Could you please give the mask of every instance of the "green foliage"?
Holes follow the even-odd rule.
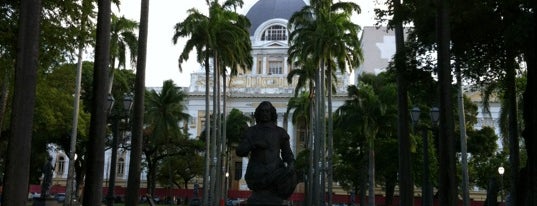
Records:
[[[189,140],[187,141],[182,141],[181,150],[175,154],[167,157],[163,159],[158,170],[158,174],[157,181],[162,185],[173,185],[179,188],[183,188],[188,189],[188,184],[193,178],[202,174],[204,166],[203,156],[200,152],[203,148],[203,143],[198,140]]]
[[[32,150],[35,155],[44,156],[48,155],[47,150],[47,145],[52,143],[58,146],[58,148],[67,152],[70,151],[69,145],[72,127],[73,117],[73,109],[76,65],[72,64],[66,64],[52,70],[52,72],[39,76],[36,94],[36,105],[34,117],[33,140]],[[87,139],[90,118],[90,114],[81,109],[79,113],[77,129],[77,138],[81,143]],[[35,171],[42,166],[43,162],[36,162],[32,163],[34,168],[30,171]],[[42,174],[33,174],[33,177],[38,177]],[[80,107],[83,108],[85,104],[81,103]]]
[[[177,155],[184,155],[200,151],[198,147],[194,147],[199,143],[191,143],[188,139],[188,135],[184,133],[180,123],[188,120],[189,116],[185,111],[187,109],[185,104],[186,98],[185,92],[175,85],[172,80],[163,81],[163,88],[159,91],[152,90],[146,92],[145,104],[145,121],[146,127],[144,128],[143,151],[148,168],[148,183],[151,194],[156,186],[157,176],[159,169],[164,161],[171,161],[170,165],[175,161],[183,161],[175,159]]]
[[[375,160],[378,173],[376,179],[381,182],[396,181],[392,178],[397,172],[398,164],[394,164],[390,158],[397,158],[397,142],[396,133],[397,129],[396,125],[397,117],[396,91],[395,84],[390,80],[389,76],[383,75],[376,76],[369,74],[365,74],[360,78],[359,87],[353,86],[349,86],[348,90],[350,99],[345,102],[335,113],[335,130],[334,137],[336,158],[335,169],[335,179],[341,182],[345,182],[347,188],[357,188],[365,179],[367,173],[363,166],[367,164],[367,153],[370,149],[375,149],[376,156],[381,160]],[[365,173],[364,176],[355,177],[360,171]],[[369,147],[374,140],[374,148]],[[347,174],[355,174],[350,176]]]
[[[187,108],[185,103],[186,99],[186,93],[174,84],[172,80],[168,80],[163,83],[162,91],[151,90],[146,92],[146,97],[145,106],[146,110],[145,121],[148,126],[146,129],[151,138],[153,143],[157,144],[162,144],[167,142],[170,140],[184,137],[180,128],[179,122],[188,120],[189,115],[185,112]]]
[[[248,123],[252,121],[250,117],[243,114],[240,110],[233,108],[227,116],[226,133],[227,142],[228,146],[238,145],[239,142],[242,137],[244,132],[248,126]]]
[[[182,70],[181,64],[185,61],[189,59],[189,54],[194,48],[197,53],[197,62],[208,64],[208,57],[216,57],[223,67],[227,66],[231,68],[230,75],[236,75],[238,68],[251,69],[253,62],[251,54],[251,43],[248,30],[250,26],[250,22],[246,17],[235,12],[236,7],[242,7],[244,1],[240,0],[228,0],[219,5],[218,1],[207,1],[209,8],[208,17],[194,8],[188,10],[188,16],[184,21],[176,24],[174,34],[172,39],[174,44],[182,37],[190,37],[185,46],[178,60],[179,64],[179,69]]]
[[[472,154],[472,156],[480,156],[489,157],[494,155],[498,149],[497,140],[498,142],[498,137],[495,133],[494,129],[490,127],[485,127],[479,130],[471,130],[467,131],[468,139],[468,152]]]

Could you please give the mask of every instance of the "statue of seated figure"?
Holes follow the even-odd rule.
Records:
[[[284,129],[276,125],[277,117],[276,110],[271,103],[267,101],[263,101],[256,109],[254,115],[256,121],[256,125],[249,127],[244,134],[239,145],[236,150],[236,154],[241,157],[249,156],[249,160],[245,176],[246,183],[249,189],[253,191],[251,196],[247,200],[247,205],[282,205],[284,200],[288,199],[293,192],[297,183],[297,179],[294,167],[294,156],[290,147],[289,136]]]

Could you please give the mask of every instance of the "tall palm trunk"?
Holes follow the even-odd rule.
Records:
[[[439,160],[440,164],[439,183],[440,205],[443,206],[455,206],[457,201],[457,187],[455,177],[456,171],[455,162],[454,136],[453,131],[454,125],[453,120],[451,92],[451,85],[452,81],[450,61],[450,34],[449,11],[448,0],[438,0],[437,38],[438,44],[438,60],[439,80],[440,112],[439,149],[440,158]]]
[[[321,197],[322,203],[326,202],[326,109],[325,105],[326,85],[326,72],[324,68],[325,62],[321,62],[320,73],[320,83],[319,104],[319,122],[320,120],[319,129],[320,133],[319,134],[319,144],[320,144],[318,152],[320,153],[320,157],[319,161],[320,167],[320,189],[322,193]]]
[[[5,179],[4,190],[2,196],[3,205],[11,206],[26,205],[29,179],[30,157],[31,150],[33,118],[36,92],[39,44],[41,0],[21,0],[21,6],[17,46],[17,53],[15,69],[15,84],[11,120],[11,129],[12,133],[9,137],[7,153],[7,160],[4,181]]]
[[[138,47],[135,87],[135,92],[133,108],[134,111],[133,116],[131,150],[128,177],[128,184],[126,201],[126,205],[130,205],[134,206],[138,205],[139,200],[140,176],[141,172],[142,150],[143,137],[144,119],[145,84],[145,80],[147,48],[148,28],[149,6],[149,0],[142,0],[141,5]]]
[[[75,93],[73,105],[73,115],[71,136],[70,143],[68,173],[66,188],[66,198],[65,205],[72,205],[72,201],[76,198],[76,192],[74,179],[75,173],[75,161],[77,136],[77,132],[79,111],[79,104],[81,92],[81,82],[82,72],[83,56],[84,42],[84,38],[81,38],[81,42],[79,42],[78,55],[78,60],[76,72]],[[80,27],[84,28],[84,22],[82,22]]]
[[[506,56],[504,60],[506,64],[506,81],[507,89],[506,93],[508,104],[508,110],[509,116],[508,120],[509,152],[509,159],[511,170],[510,175],[510,179],[512,183],[511,190],[511,200],[512,205],[518,205],[517,199],[518,191],[517,192],[518,183],[520,162],[519,158],[519,142],[518,119],[517,98],[515,70],[516,65],[515,58],[513,51],[509,47],[506,52]],[[503,191],[503,187],[502,189],[499,191]]]
[[[530,206],[537,205],[537,174],[537,149],[537,127],[534,126],[537,125],[537,107],[534,106],[537,104],[537,95],[535,95],[535,90],[537,87],[537,67],[536,56],[534,47],[527,49],[525,54],[527,61],[527,82],[524,94],[524,122],[525,128],[523,134],[525,140],[527,153],[526,174],[520,174],[520,189],[518,190],[520,195],[518,199],[518,205]],[[536,38],[535,32],[532,39],[534,43],[529,45],[534,45]],[[537,19],[534,19],[534,22],[537,21]],[[537,18],[535,14],[534,18]]]
[[[523,115],[525,128],[522,134],[526,144],[526,149],[528,158],[526,163],[527,174],[520,173],[517,204],[526,206],[537,205],[537,174],[537,161],[537,126],[537,109],[535,106],[537,103],[537,95],[535,95],[535,90],[537,87],[537,59],[534,45],[537,40],[537,36],[535,32],[537,29],[537,24],[533,24],[533,32],[530,36],[530,42],[527,43],[524,51],[524,55],[527,65],[527,81],[525,90],[523,95],[524,103],[524,111]],[[537,15],[533,15],[533,22],[537,22]],[[537,9],[534,1],[532,7],[533,10]],[[527,183],[529,186],[525,186],[521,183]]]
[[[367,137],[368,141],[368,167],[369,187],[369,202],[368,202],[370,206],[375,206],[375,158],[374,141],[374,137],[376,134],[376,132],[372,132],[370,133],[374,135],[367,135],[370,137]]]
[[[332,100],[332,69],[330,65],[328,68],[328,74],[327,81],[329,85],[327,99],[328,115],[327,148],[327,160],[326,158],[327,164],[327,184],[328,190],[327,188],[328,200],[328,205],[332,205],[332,200],[333,172],[333,157],[332,159],[333,153],[333,123]]]
[[[458,102],[458,109],[460,134],[461,148],[461,158],[462,180],[462,188],[463,206],[470,206],[469,187],[469,176],[468,172],[467,149],[467,143],[466,124],[465,117],[464,100],[462,88],[462,83],[461,70],[459,62],[455,62],[456,64],[457,85],[458,93],[457,92],[458,99],[457,104]],[[426,147],[428,146],[423,146]]]
[[[216,199],[217,177],[217,172],[218,168],[217,167],[218,158],[217,156],[218,152],[217,146],[218,148],[217,139],[217,129],[218,127],[217,122],[218,118],[217,107],[217,86],[218,66],[217,53],[218,52],[214,51],[213,60],[213,113],[214,121],[213,119],[211,130],[212,130],[211,135],[211,173],[210,184],[209,201],[209,205],[217,205]]]
[[[315,112],[314,116],[315,120],[315,125],[313,128],[315,129],[313,137],[313,147],[312,151],[313,157],[312,167],[313,169],[313,192],[312,206],[316,206],[320,205],[322,199],[321,196],[324,193],[321,189],[321,168],[320,161],[322,151],[320,141],[321,143],[321,117],[320,104],[321,104],[320,100],[322,95],[320,83],[322,81],[320,77],[321,69],[320,64],[315,75],[315,99],[314,103],[315,107]]]
[[[209,62],[209,58],[207,55],[205,58],[205,74],[206,72],[205,79],[205,132],[206,134],[205,139],[206,143],[205,152],[205,166],[203,184],[203,200],[202,202],[204,205],[209,204],[209,200],[210,182],[209,180],[211,176],[211,147],[212,143],[211,138],[212,133],[210,127],[211,129],[210,118],[210,71]]]
[[[308,96],[309,100],[309,122],[308,120],[309,128],[307,129],[308,135],[308,143],[307,147],[309,150],[308,160],[309,166],[308,173],[307,178],[308,176],[306,187],[306,196],[305,205],[312,205],[315,197],[314,192],[315,178],[315,172],[314,143],[314,139],[316,132],[312,131],[315,127],[316,124],[314,120],[315,110],[315,104],[313,92],[314,88],[310,85],[310,95]]]
[[[4,73],[4,78],[2,83],[2,87],[0,97],[0,141],[2,141],[2,134],[1,130],[3,130],[3,126],[5,118],[6,111],[7,105],[8,97],[10,82],[10,75],[9,70],[6,66]]]
[[[399,177],[400,199],[400,205],[413,205],[413,194],[414,196],[413,187],[414,187],[413,182],[411,166],[410,140],[409,133],[408,94],[406,74],[406,54],[404,46],[404,32],[402,22],[397,22],[395,25],[396,53],[395,58],[395,65],[397,73],[396,82],[397,80],[397,91],[398,113],[398,131],[399,153]],[[401,15],[401,0],[394,0],[394,15],[397,16]]]
[[[91,117],[89,139],[87,148],[88,154],[86,159],[88,163],[83,199],[83,205],[88,206],[101,204],[102,198],[102,188],[104,164],[104,141],[106,134],[106,121],[107,117],[106,106],[107,90],[106,92],[107,78],[107,72],[109,64],[110,47],[111,4],[110,0],[98,0],[98,7],[97,36],[96,42],[93,81],[93,99],[91,107]]]
[[[222,157],[221,163],[222,165],[222,171],[223,175],[220,176],[226,177],[225,175],[227,171],[227,163],[228,155],[227,148],[228,148],[227,144],[227,140],[226,125],[227,127],[226,118],[227,114],[226,107],[226,74],[225,69],[222,74],[223,82],[222,87],[223,85],[222,94],[222,134],[221,132],[222,138],[222,151],[220,157]],[[221,199],[225,199],[227,196],[227,191],[226,178],[222,178],[221,183],[222,181],[222,190],[221,194],[223,195]]]

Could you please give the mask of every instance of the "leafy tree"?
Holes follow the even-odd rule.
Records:
[[[335,123],[335,156],[337,156],[334,168],[334,179],[338,181],[344,188],[355,191],[360,191],[361,203],[365,203],[365,194],[367,178],[367,167],[362,166],[367,164],[367,142],[365,136],[361,135],[361,127],[355,127],[355,118],[359,117],[357,102],[353,99],[346,101],[344,105],[337,109],[334,117]],[[356,87],[354,87],[352,91],[356,91]]]
[[[345,131],[352,132],[352,135],[358,136],[363,139],[361,150],[368,153],[370,198],[373,192],[372,189],[376,185],[374,179],[381,179],[388,185],[390,185],[385,189],[392,192],[387,194],[389,200],[393,195],[393,191],[395,187],[397,170],[397,165],[390,164],[380,162],[380,168],[376,170],[375,159],[376,142],[381,142],[385,144],[381,146],[382,150],[378,153],[385,154],[392,153],[396,148],[396,141],[394,137],[396,133],[396,93],[395,84],[384,74],[377,76],[370,74],[363,74],[358,83],[358,87],[352,85],[348,88],[350,100],[347,100],[336,112],[336,117],[339,121],[336,128],[344,128],[353,127],[352,130],[342,129]],[[380,178],[375,177],[375,170],[382,171]],[[345,148],[344,143],[342,148],[336,149],[339,153],[344,152]],[[352,160],[341,155],[335,155],[343,160]],[[351,122],[343,122],[343,120],[352,120]],[[389,158],[389,154],[382,158]],[[342,164],[350,164],[350,162],[345,162]],[[352,126],[347,124],[352,122]],[[354,185],[356,188],[359,184]],[[381,126],[384,129],[380,130]]]
[[[178,155],[182,152],[181,148],[186,140],[187,135],[183,133],[179,123],[188,120],[189,115],[183,112],[187,109],[185,105],[186,94],[169,79],[163,83],[162,91],[158,92],[153,90],[147,92],[146,103],[146,128],[144,131],[144,145],[143,150],[148,167],[147,174],[149,194],[153,194],[156,184],[157,171],[161,162],[168,157]]]
[[[448,5],[443,1],[438,3],[426,4],[419,1],[405,1],[402,19],[406,21],[412,21],[414,26],[411,36],[418,38],[421,45],[421,51],[439,51],[443,49],[440,67],[449,68],[448,51],[459,65],[463,65],[463,71],[466,77],[470,77],[475,83],[488,82],[500,80],[506,88],[510,88],[506,96],[509,102],[511,116],[516,117],[516,104],[514,84],[515,72],[519,60],[525,61],[529,72],[535,66],[535,49],[528,49],[528,42],[535,42],[535,23],[532,8],[535,6],[527,1],[512,1],[508,2],[494,1],[474,1],[456,2]],[[510,125],[511,159],[511,166],[518,168],[518,147],[516,119],[512,118]],[[447,34],[452,33],[451,38],[444,39],[444,44],[436,44],[435,34]],[[451,27],[437,26],[437,16],[441,16],[443,21],[451,23]],[[517,205],[524,205],[516,202],[525,198],[517,198],[516,185],[510,189]],[[511,181],[517,182],[517,173],[515,168],[515,172],[511,173]],[[446,39],[451,40],[450,49],[447,45]],[[450,199],[454,199],[453,192],[450,192]],[[532,100],[530,97],[524,100]],[[447,80],[452,81],[448,76]],[[527,82],[531,82],[530,77]],[[531,147],[526,148],[531,151]],[[451,12],[442,12],[447,10]]]
[[[188,189],[188,185],[192,179],[199,176],[203,174],[203,157],[200,152],[204,149],[203,141],[195,140],[182,141],[184,145],[180,147],[182,150],[175,155],[166,157],[162,162],[158,170],[157,174],[157,178],[158,182],[162,185],[168,185],[170,186],[175,185],[175,187]]]

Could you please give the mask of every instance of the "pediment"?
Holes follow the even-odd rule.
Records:
[[[287,47],[287,44],[286,44],[279,42],[270,42],[265,44],[264,43],[263,47],[280,48],[283,47]]]

